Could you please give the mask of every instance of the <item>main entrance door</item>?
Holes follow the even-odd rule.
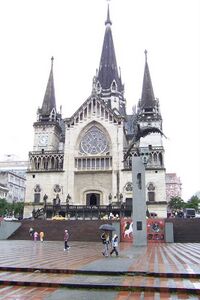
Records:
[[[88,193],[86,196],[86,205],[91,206],[99,206],[100,204],[100,194],[98,193]]]

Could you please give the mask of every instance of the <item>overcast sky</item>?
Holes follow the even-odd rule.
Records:
[[[41,107],[50,70],[51,56],[54,56],[54,75],[57,109],[62,105],[63,117],[70,117],[81,105],[91,93],[93,76],[99,64],[105,29],[104,23],[106,18],[107,2],[102,0],[0,0],[0,39],[1,43],[0,52],[1,59],[0,68],[0,87],[1,107],[0,130],[1,136],[0,159],[9,154],[15,154],[18,158],[27,160],[29,151],[33,150],[33,124],[36,120],[37,107]],[[160,106],[163,119],[163,130],[169,139],[164,140],[165,152],[165,165],[167,172],[175,172],[181,178],[183,190],[183,199],[187,200],[200,189],[200,16],[200,0],[111,0],[110,5],[110,14],[112,22],[112,30],[118,66],[121,67],[122,79],[125,84],[125,96],[127,100],[127,112],[131,114],[132,106],[136,104],[141,95],[144,66],[144,50],[148,49],[148,60],[155,97],[160,98]]]

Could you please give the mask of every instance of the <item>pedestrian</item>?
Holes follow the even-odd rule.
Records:
[[[40,238],[40,241],[43,242],[44,240],[44,232],[42,230],[39,234]]]
[[[108,249],[110,241],[109,238],[109,233],[107,232],[103,232],[101,236],[101,239],[104,246],[102,253],[104,256],[108,257]]]
[[[39,235],[37,231],[35,231],[34,234],[34,241],[37,241]]]
[[[65,230],[64,233],[64,251],[68,250],[70,248],[68,244],[69,236],[68,230]]]
[[[32,237],[33,239],[34,229],[31,227],[30,226],[29,233],[30,237]]]
[[[118,254],[119,254],[117,249],[118,245],[118,238],[117,234],[114,234],[113,238],[112,239],[112,249],[110,253],[111,256],[115,251],[116,256],[118,256]]]

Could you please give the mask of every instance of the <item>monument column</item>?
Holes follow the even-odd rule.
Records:
[[[132,209],[133,229],[133,245],[136,246],[146,246],[147,244],[147,235],[146,214],[146,201],[145,180],[145,166],[144,162],[146,162],[146,158],[144,161],[144,155],[143,157],[139,156],[135,157],[136,156],[132,156],[132,170],[133,192]]]

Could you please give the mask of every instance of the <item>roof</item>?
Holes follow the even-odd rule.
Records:
[[[147,60],[147,50],[145,50],[145,64],[143,80],[142,92],[141,101],[141,107],[144,108],[150,108],[154,107],[155,104],[155,100],[153,88],[152,84],[151,79],[149,68]]]
[[[53,62],[54,58],[52,56],[51,61],[51,68],[49,77],[47,85],[46,90],[44,97],[42,106],[41,111],[40,110],[41,115],[50,115],[50,114],[54,108],[56,110],[55,90],[54,87],[53,69]]]
[[[109,5],[108,4],[107,17],[105,24],[106,26],[104,38],[102,50],[97,78],[100,84],[102,89],[105,90],[110,89],[112,83],[114,79],[116,83],[118,92],[123,90],[123,86],[121,82],[121,79],[119,75],[118,70],[116,58],[114,45],[113,40],[111,27],[112,23],[110,19]]]

